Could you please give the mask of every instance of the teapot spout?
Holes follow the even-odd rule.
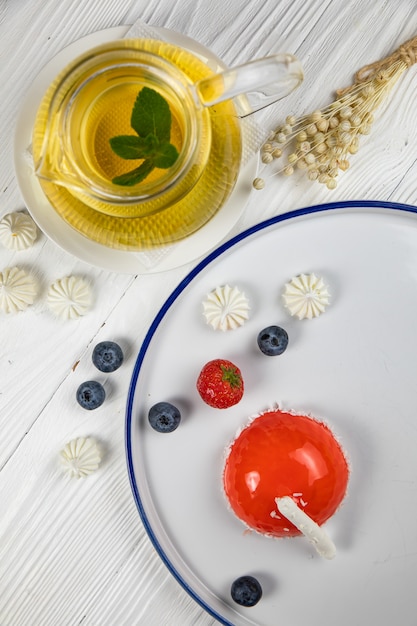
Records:
[[[267,106],[287,96],[300,85],[304,77],[301,64],[293,55],[284,53],[270,56],[247,63],[214,75],[214,76],[198,81],[195,86],[197,96],[203,106],[207,107],[242,94],[255,97],[255,104],[250,97],[251,107],[250,114]]]
[[[56,185],[62,186],[74,191],[81,192],[85,190],[80,178],[69,165],[64,155],[60,149],[55,146],[48,145],[48,150],[43,151],[38,159],[34,164],[34,170],[37,177],[43,180]]]

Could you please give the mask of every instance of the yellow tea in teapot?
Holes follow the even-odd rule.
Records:
[[[177,241],[198,230],[221,208],[233,189],[239,172],[241,157],[241,140],[240,123],[232,100],[205,108],[198,103],[192,86],[197,82],[212,75],[213,71],[198,58],[189,52],[165,42],[150,40],[121,40],[97,48],[75,61],[58,76],[45,95],[38,111],[33,133],[33,152],[36,172],[43,190],[51,204],[62,218],[86,237],[106,246],[127,250],[140,250]],[[158,108],[146,108],[141,94],[154,94],[166,108],[154,127],[155,132],[148,132],[157,117]],[[148,118],[142,133],[142,121],[138,125],[131,120]],[[145,176],[130,173],[145,170]],[[128,177],[128,184],[119,184]],[[166,110],[170,113],[167,126]],[[139,109],[142,116],[135,116]]]
[[[178,157],[182,150],[184,133],[181,112],[172,106],[168,106],[167,101],[155,91],[143,85],[121,85],[107,91],[101,98],[95,99],[95,104],[89,113],[82,129],[81,142],[82,150],[89,162],[90,168],[115,184],[131,186],[140,178],[147,183],[153,183],[165,174],[165,170],[171,165],[171,161],[164,167],[151,166],[144,174],[129,177],[128,173],[132,170],[131,162],[143,161],[141,165],[133,169],[134,172],[142,167],[153,155],[151,141],[145,142],[149,138],[157,141],[155,133],[157,129],[143,135],[135,134],[130,120],[133,116],[132,111],[138,110],[137,103],[141,101],[142,94],[151,94],[158,102],[166,103],[166,114],[169,118],[168,133],[167,141],[163,144],[155,146],[154,152],[165,146],[174,148],[173,164]],[[145,127],[155,125],[149,118],[153,116],[155,107],[147,110],[143,104],[144,113],[147,118]],[[115,139],[125,139],[125,143],[119,142],[119,151],[112,147]],[[140,126],[140,112],[138,122]],[[135,144],[135,138],[139,145]],[[146,153],[145,157],[140,153]]]

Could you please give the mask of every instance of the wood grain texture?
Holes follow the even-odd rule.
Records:
[[[191,266],[152,276],[119,275],[92,267],[66,253],[41,234],[33,249],[15,254],[0,247],[0,269],[17,264],[35,273],[41,290],[36,304],[23,315],[0,316],[0,626],[209,626],[215,623],[178,585],[155,553],[141,523],[132,498],[125,465],[124,442],[124,416],[127,391],[135,358],[147,329],[159,307]],[[141,19],[150,24],[171,28],[195,38],[232,65],[282,49],[297,54],[305,68],[305,81],[299,90],[261,115],[259,121],[268,127],[280,123],[288,113],[303,114],[330,103],[335,89],[349,84],[358,67],[382,57],[417,32],[417,6],[414,0],[368,2],[335,0],[172,0],[67,0],[0,0],[0,84],[1,96],[0,137],[0,216],[23,207],[13,168],[13,138],[18,108],[27,87],[46,62],[67,44],[91,32]],[[417,68],[409,69],[379,112],[370,136],[364,138],[359,151],[334,192],[298,177],[289,179],[278,176],[268,178],[265,190],[251,193],[246,210],[233,232],[287,210],[332,200],[377,199],[417,204],[417,110],[415,103]],[[122,345],[127,356],[123,367],[111,376],[98,377],[105,385],[109,396],[104,406],[91,415],[76,406],[74,395],[79,382],[96,375],[91,362],[92,347],[101,339],[114,339]],[[55,320],[44,303],[47,288],[56,278],[71,274],[84,276],[93,286],[95,305],[89,314],[72,323]],[[58,465],[58,452],[71,438],[90,435],[99,439],[105,453],[101,470],[84,481],[68,480]]]

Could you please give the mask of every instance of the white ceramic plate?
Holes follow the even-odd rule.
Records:
[[[417,340],[417,209],[411,206],[372,202],[347,202],[318,206],[275,217],[241,234],[211,253],[179,285],[156,316],[139,353],[129,392],[126,423],[127,462],[135,501],[150,538],[169,569],[194,598],[223,624],[269,626],[364,626],[369,624],[415,626],[415,582],[417,574],[417,389],[416,378]],[[224,452],[240,426],[275,403],[325,420],[341,443],[352,465],[348,493],[341,507],[325,526],[337,547],[336,559],[325,562],[304,538],[272,539],[247,531],[225,504],[221,486]],[[228,358],[242,369],[246,391],[239,405],[222,411],[204,405],[194,386],[202,364],[213,358]],[[330,287],[333,302],[324,315],[310,321],[292,318],[281,303],[283,285],[296,274],[313,272],[323,277]],[[201,303],[210,290],[226,283],[240,287],[251,301],[251,317],[244,327],[224,333],[215,331],[204,322]],[[147,411],[157,401],[171,401],[182,410],[182,421],[176,432],[159,435],[147,422]],[[245,609],[233,603],[229,588],[235,577],[251,573],[262,583],[263,597],[255,607]],[[257,349],[257,332],[272,323],[285,327],[289,335],[289,348],[280,357],[266,357]]]
[[[122,273],[143,274],[164,271],[183,265],[201,257],[221,242],[235,224],[245,208],[251,188],[251,182],[255,176],[257,163],[254,157],[242,169],[235,187],[228,201],[216,215],[201,229],[181,242],[165,246],[163,254],[157,256],[142,252],[137,253],[115,250],[89,240],[64,221],[52,207],[44,194],[34,171],[29,149],[37,110],[47,88],[57,74],[77,56],[93,47],[116,39],[123,38],[129,27],[121,26],[93,33],[69,45],[60,52],[44,67],[26,93],[17,122],[14,149],[14,159],[17,181],[24,201],[29,211],[41,230],[53,241],[65,250],[82,260],[105,269]],[[167,29],[155,28],[165,39],[190,50],[200,57],[216,71],[226,67],[216,56],[200,44],[185,36]]]

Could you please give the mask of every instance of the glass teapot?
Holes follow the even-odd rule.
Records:
[[[36,175],[50,203],[63,219],[88,238],[110,247],[127,250],[142,250],[180,240],[203,226],[223,205],[234,188],[241,164],[242,144],[242,118],[253,112],[244,93],[268,90],[262,105],[285,96],[300,84],[303,78],[301,66],[291,54],[274,55],[217,73],[191,52],[166,42],[148,39],[125,39],[102,45],[89,51],[71,63],[52,83],[44,96],[38,111],[33,132],[33,154]]]

